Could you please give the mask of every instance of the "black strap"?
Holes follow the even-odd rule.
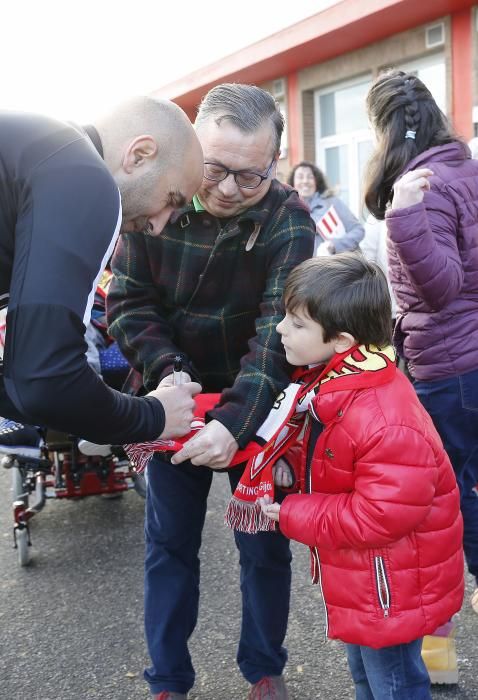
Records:
[[[100,136],[96,128],[92,125],[84,125],[82,128],[83,130],[90,139],[101,157],[104,158],[103,148]]]

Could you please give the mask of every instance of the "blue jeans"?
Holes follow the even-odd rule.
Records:
[[[440,435],[455,472],[460,491],[461,507],[464,524],[464,553],[469,571],[478,582],[478,496],[476,490],[478,479],[478,370],[458,376],[437,381],[415,381],[414,386],[421,402],[431,417],[437,430]]]
[[[421,657],[422,638],[409,643],[376,649],[365,646],[350,644],[346,645],[348,661],[356,691],[356,700],[431,700],[429,675]]]
[[[145,631],[152,666],[144,672],[153,694],[166,690],[187,693],[194,684],[195,674],[188,648],[188,640],[196,625],[198,612],[200,573],[199,553],[207,503],[213,472],[207,468],[194,466],[189,462],[175,466],[156,455],[148,467],[145,532],[146,542],[145,575]],[[235,532],[234,536],[240,555],[242,603],[242,626],[237,658],[241,672],[250,683],[258,682],[264,675],[281,675],[288,657],[283,645],[288,619],[291,577],[291,554],[288,540],[279,533],[262,533],[251,535]],[[234,491],[243,468],[228,470],[231,487]],[[229,536],[225,528],[218,533],[218,537]],[[228,610],[224,613],[234,615],[240,611]]]

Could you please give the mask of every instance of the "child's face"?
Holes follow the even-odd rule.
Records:
[[[276,327],[285,350],[287,361],[293,366],[304,366],[328,362],[336,351],[336,339],[324,343],[322,326],[317,322],[311,319],[303,308],[297,308],[292,312],[286,310],[286,315]]]

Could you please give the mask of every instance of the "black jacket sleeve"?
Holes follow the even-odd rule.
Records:
[[[34,168],[24,186],[29,190],[17,218],[13,272],[8,309],[4,364],[4,388],[16,411],[12,417],[66,431],[101,443],[141,441],[158,437],[164,428],[164,413],[161,403],[153,398],[133,398],[108,388],[86,363],[84,335],[98,278],[114,248],[121,219],[119,193],[113,180],[102,162],[85,139],[79,139],[45,159]]]

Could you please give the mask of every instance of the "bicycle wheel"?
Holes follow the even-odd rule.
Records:
[[[16,531],[16,540],[18,563],[22,566],[27,566],[30,560],[29,547],[29,543],[28,530],[25,528]]]

